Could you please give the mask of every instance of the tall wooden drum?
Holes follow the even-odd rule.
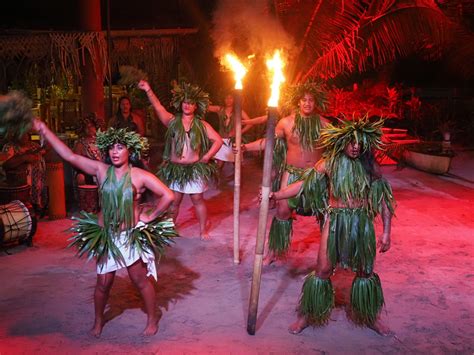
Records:
[[[29,185],[16,186],[0,185],[0,204],[5,204],[15,200],[21,201],[25,204],[29,205],[31,202],[31,186]]]
[[[77,192],[79,207],[80,210],[91,213],[97,213],[99,210],[98,185],[78,185],[77,188]]]

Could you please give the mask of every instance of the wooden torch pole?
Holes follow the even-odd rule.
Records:
[[[251,288],[248,316],[247,329],[248,334],[255,335],[257,313],[260,287],[265,237],[269,205],[269,195],[271,187],[271,175],[273,154],[275,127],[277,115],[277,107],[268,107],[268,117],[266,133],[266,140],[263,166],[262,191],[262,199],[260,207],[255,253],[253,273]]]
[[[241,173],[241,128],[242,106],[242,89],[235,89],[234,96],[235,139],[235,143],[237,150],[237,154],[235,155],[234,168],[234,193],[233,216],[234,217],[233,224],[233,242],[234,260],[234,264],[240,264],[240,245],[239,241],[240,235],[240,195]]]

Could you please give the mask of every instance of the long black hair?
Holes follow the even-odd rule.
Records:
[[[123,116],[121,110],[120,105],[123,99],[124,100],[128,100],[130,104],[130,118],[132,110],[133,109],[132,102],[129,96],[124,95],[120,97],[118,101],[118,107],[117,111],[116,116],[118,120],[124,120],[128,118]]]
[[[359,158],[361,162],[364,169],[370,178],[372,182],[381,178],[381,174],[379,166],[375,158],[374,152],[370,150],[368,150],[361,154]]]

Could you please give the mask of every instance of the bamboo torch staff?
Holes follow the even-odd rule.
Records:
[[[269,202],[269,196],[271,184],[271,175],[275,129],[280,86],[285,79],[282,72],[283,64],[279,51],[275,51],[273,58],[267,61],[267,66],[273,74],[273,81],[271,87],[271,96],[268,102],[268,119],[267,123],[262,184],[261,189],[262,199],[260,207],[256,241],[254,265],[248,314],[247,331],[250,335],[255,335],[257,313],[260,287],[262,266]]]
[[[234,93],[234,110],[235,143],[237,151],[234,163],[234,192],[233,215],[233,244],[234,264],[240,264],[240,194],[241,172],[241,129],[242,107],[242,88],[243,90],[242,80],[245,75],[247,70],[237,57],[231,54],[227,54],[225,58],[226,64],[234,73],[236,83]]]

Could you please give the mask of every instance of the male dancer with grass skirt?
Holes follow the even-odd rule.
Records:
[[[137,86],[145,91],[161,122],[168,127],[166,135],[165,148],[163,156],[164,161],[158,175],[174,193],[174,201],[170,211],[174,220],[176,220],[184,193],[189,195],[195,208],[200,225],[200,239],[209,239],[207,209],[202,195],[217,178],[218,170],[216,164],[210,160],[215,155],[222,145],[222,139],[216,131],[208,123],[203,120],[204,115],[209,105],[209,95],[197,86],[186,83],[182,83],[174,88],[172,103],[177,112],[175,115],[167,111],[153,92],[148,82],[141,80]]]
[[[326,94],[321,85],[313,82],[309,82],[291,87],[285,93],[284,104],[295,111],[288,116],[281,119],[277,124],[275,131],[276,139],[273,165],[278,177],[274,181],[274,191],[284,187],[296,181],[300,180],[305,169],[312,167],[322,156],[323,150],[316,147],[316,142],[319,138],[321,129],[329,123],[318,114],[326,108]],[[263,264],[268,265],[275,261],[279,256],[285,256],[290,248],[293,222],[292,211],[300,207],[299,198],[277,200],[277,212],[273,219],[269,234],[268,251]],[[258,151],[264,149],[265,138],[241,146],[244,151]],[[262,123],[266,118],[262,116],[248,121],[244,120],[243,123],[250,124]]]
[[[380,252],[387,252],[390,247],[391,219],[394,209],[394,200],[389,183],[382,178],[376,167],[372,150],[381,148],[382,144],[381,140],[383,120],[371,123],[366,117],[350,121],[344,121],[342,127],[328,126],[321,134],[320,145],[326,149],[323,159],[305,173],[304,179],[270,195],[271,199],[280,200],[301,194],[313,210],[324,213],[324,222],[316,269],[306,277],[302,290],[297,320],[288,330],[296,335],[309,325],[321,325],[328,322],[334,303],[334,293],[330,278],[338,264],[344,268],[349,268],[356,273],[351,290],[351,318],[358,324],[368,326],[383,335],[388,335],[390,331],[379,322],[378,317],[384,303],[384,299],[380,279],[374,271],[374,263],[377,246]],[[383,232],[376,245],[374,219],[380,213],[383,221]]]

